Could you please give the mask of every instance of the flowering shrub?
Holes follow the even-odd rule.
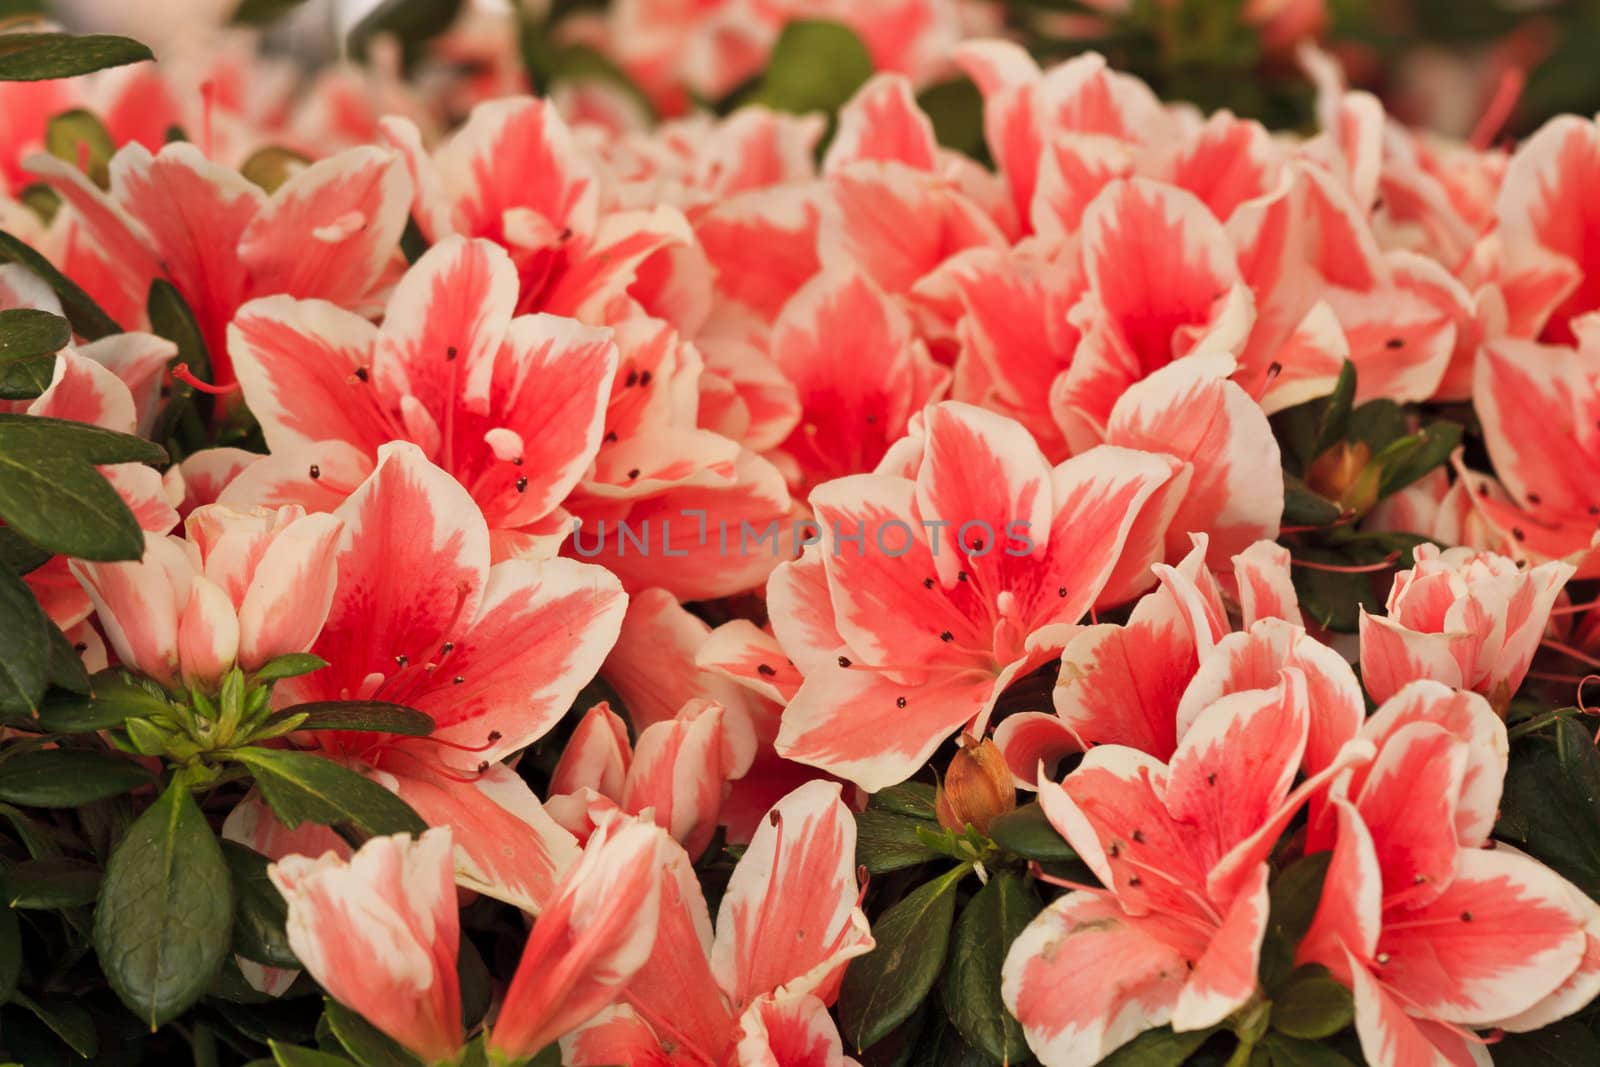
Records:
[[[1506,148],[1443,141],[1400,123],[1305,40],[1326,22],[1322,4],[1244,4],[1238,22],[1267,55],[1298,58],[1315,89],[1316,128],[1295,134],[1170,100],[1092,51],[1042,64],[978,4],[616,3],[603,14],[523,9],[516,25],[390,0],[355,27],[351,62],[298,82],[245,42],[202,57],[29,22],[0,37],[0,1058],[22,1063],[842,1067],[846,1064],[1395,1065],[1600,1061],[1600,754],[1585,715],[1600,638],[1600,220],[1589,208],[1600,126],[1565,115]],[[1163,25],[1185,5],[1092,3],[1083,26]],[[950,99],[967,102],[982,139],[963,144]]]

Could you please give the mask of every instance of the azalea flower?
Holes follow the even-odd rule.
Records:
[[[384,443],[406,440],[463,484],[490,525],[494,557],[498,558],[550,556],[572,528],[561,504],[594,462],[618,353],[609,335],[551,315],[513,316],[517,275],[507,254],[491,242],[453,237],[431,248],[398,282],[381,327],[324,302],[272,297],[243,306],[228,331],[245,395],[274,452],[248,468],[224,493],[224,499],[279,499],[332,509],[369,474]]]
[[[835,1000],[847,961],[873,948],[855,882],[855,824],[834,783],[812,782],[792,792],[772,807],[736,866],[720,903],[714,934],[702,892],[687,855],[669,844],[662,869],[663,901],[654,951],[630,982],[616,1007],[562,1041],[562,1061],[577,1067],[600,1067],[620,1063],[657,1063],[726,1067],[772,1063],[781,1048],[839,1049],[838,1035],[824,1009]]]
[[[64,266],[116,321],[130,327],[141,324],[151,281],[163,278],[175,285],[193,313],[204,338],[216,386],[225,388],[235,381],[226,328],[242,304],[254,297],[275,294],[323,300],[347,308],[366,308],[387,273],[405,221],[410,185],[402,162],[394,153],[370,146],[351,149],[311,165],[288,179],[270,195],[238,172],[209,159],[191,143],[173,141],[153,153],[137,142],[121,148],[110,162],[110,190],[101,190],[72,165],[48,155],[31,156],[26,166],[59,193],[81,227],[81,240],[63,253]]]
[[[575,839],[552,820],[522,778],[501,761],[543,736],[570,707],[580,687],[593,676],[617,635],[626,600],[614,578],[601,569],[568,560],[490,562],[490,530],[465,489],[409,443],[394,443],[380,449],[378,468],[335,513],[345,526],[336,548],[337,581],[325,626],[309,649],[330,666],[275,685],[274,699],[286,704],[322,700],[385,700],[410,706],[433,718],[434,732],[423,738],[361,732],[322,731],[301,739],[324,754],[366,771],[398,794],[430,824],[451,826],[461,883],[538,912],[579,852]]]
[[[1121,567],[1141,571],[1149,559],[1128,567],[1134,529],[1182,469],[1175,458],[1106,446],[1050,468],[1025,430],[1009,420],[967,405],[949,402],[925,409],[920,430],[892,447],[878,473],[853,476],[820,485],[810,496],[821,541],[776,571],[767,589],[775,633],[805,678],[784,711],[776,751],[874,790],[905,780],[947,736],[968,724],[977,735],[1001,691],[1012,681],[1051,660]]]
[[[1313,821],[1307,850],[1333,847],[1322,897],[1297,959],[1323,964],[1355,994],[1356,1027],[1365,1055],[1373,1062],[1487,1064],[1490,1060],[1475,1029],[1535,1029],[1574,1011],[1600,991],[1600,909],[1554,872],[1515,850],[1489,842],[1507,761],[1505,727],[1482,696],[1419,680],[1401,689],[1362,726],[1362,736],[1378,746],[1371,765],[1353,768],[1334,783],[1325,819]]]
[[[1549,562],[1525,570],[1506,557],[1462,547],[1442,551],[1430,544],[1414,549],[1415,567],[1396,573],[1383,616],[1361,613],[1361,659],[1363,684],[1376,701],[1386,700],[1409,682],[1424,677],[1480,693],[1502,712],[1523,681],[1545,631],[1550,612],[1574,568],[1567,563]]]
[[[1255,995],[1260,948],[1268,916],[1268,855],[1300,805],[1345,765],[1370,757],[1370,746],[1351,745],[1327,768],[1290,792],[1307,743],[1311,712],[1303,673],[1284,667],[1272,688],[1240,691],[1221,698],[1200,712],[1167,763],[1121,745],[1098,745],[1060,784],[1041,782],[1039,799],[1050,822],[1091,869],[1104,888],[1078,887],[1055,901],[1011,945],[1002,972],[1002,997],[1023,1028],[1030,1047],[1046,1067],[1095,1063],[1145,1030],[1168,1023],[1178,1032],[1214,1027]]]

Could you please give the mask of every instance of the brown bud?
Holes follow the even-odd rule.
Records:
[[[1313,460],[1306,473],[1307,486],[1326,499],[1336,502],[1345,510],[1363,514],[1376,503],[1378,480],[1381,471],[1371,463],[1371,448],[1364,442],[1340,441]]]
[[[998,747],[990,740],[979,740],[968,734],[960,738],[961,749],[953,758],[936,794],[936,812],[939,823],[945,827],[960,832],[969,824],[985,834],[994,816],[1013,810],[1017,805],[1011,772]]]

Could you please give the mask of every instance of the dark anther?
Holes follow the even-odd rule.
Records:
[[[640,377],[639,372],[635,370],[630,370],[625,380],[625,387],[630,388],[638,384]]]
[[[930,577],[924,579],[924,587],[931,590],[934,586],[935,582],[934,578]]]
[[[452,685],[459,685],[463,684],[465,680],[463,676],[457,675],[452,678]]]
[[[447,347],[446,354],[446,359],[452,361],[458,357],[458,351],[457,347],[452,345]]]
[[[515,482],[515,490],[520,493],[525,492],[528,485],[528,478],[525,476],[519,476]]]
[[[395,661],[398,666],[403,668],[409,665],[409,658],[404,654],[399,654],[395,656]]]
[[[948,642],[946,643],[953,641],[953,633],[947,630],[939,634],[941,641]]]
[[[1404,347],[1405,343],[1404,339],[1400,337],[1390,337],[1385,343],[1387,348],[1392,349],[1398,349]]]
[[[641,387],[648,386],[651,382],[653,376],[651,371],[645,370],[639,374],[639,384]]]
[[[760,663],[757,668],[759,674],[766,677],[772,677],[778,672],[768,664]]]
[[[837,659],[838,665],[842,668],[847,668],[851,666],[851,661],[848,657],[840,655]]]
[[[630,480],[639,478],[642,470],[635,468],[629,471],[627,476]]]
[[[309,469],[309,475],[311,479],[315,480],[320,478],[320,467],[316,464],[312,464]]]
[[[356,368],[354,372],[355,377],[362,382],[367,382],[370,376],[368,368],[364,366]]]
[[[907,699],[903,696],[897,698],[896,705],[899,708],[905,708],[907,705]]]

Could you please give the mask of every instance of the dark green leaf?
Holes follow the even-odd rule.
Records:
[[[1352,415],[1352,408],[1356,387],[1356,370],[1353,362],[1346,360],[1340,371],[1333,390],[1321,403],[1315,440],[1307,460],[1318,456],[1339,441],[1346,438]]]
[[[1263,985],[1274,994],[1292,973],[1295,951],[1309,927],[1318,905],[1332,852],[1320,852],[1298,859],[1287,867],[1271,884],[1268,928],[1263,945],[1260,968]]]
[[[1345,436],[1350,440],[1365,443],[1375,457],[1395,442],[1408,434],[1408,423],[1404,409],[1394,401],[1381,397],[1363,404],[1351,413]]]
[[[1492,1057],[1497,1067],[1591,1067],[1600,1062],[1600,1036],[1577,1019],[1567,1019],[1529,1033],[1507,1033],[1499,1043],[1492,1046]]]
[[[124,462],[161,463],[168,457],[162,448],[139,438],[65,420],[0,413],[0,518],[29,540],[42,547],[78,558],[96,560],[138,559],[144,552],[144,535],[131,511],[94,465]]]
[[[1355,1063],[1325,1042],[1295,1038],[1282,1034],[1268,1034],[1257,1051],[1264,1050],[1268,1054],[1272,1067],[1356,1067]]]
[[[48,628],[50,651],[47,682],[52,686],[79,695],[89,694],[91,682],[78,651],[61,630],[52,622]]]
[[[1026,1057],[1029,1049],[1020,1024],[1007,1010],[1001,999],[1001,971],[1010,945],[1042,909],[1038,900],[1019,875],[1001,870],[968,902],[956,923],[944,975],[943,1000],[948,1017],[966,1041],[990,1057],[1003,1062],[1016,1062]]]
[[[796,113],[837,111],[870,77],[874,70],[870,56],[861,40],[848,28],[838,23],[820,20],[798,20],[787,23],[769,55],[762,81],[745,102]]]
[[[80,749],[45,749],[21,753],[0,763],[0,800],[25,806],[44,808],[73,808],[123,793],[151,782],[151,773],[127,757],[101,751]]]
[[[289,1045],[274,1040],[270,1045],[276,1063],[281,1067],[347,1067],[352,1061],[346,1058],[318,1050]]]
[[[288,13],[302,4],[305,0],[241,0],[231,16],[231,22],[238,24],[258,24],[270,22]]]
[[[0,874],[0,894],[5,898],[1,902],[13,908],[32,909],[62,909],[86,906],[94,902],[101,879],[101,870],[95,864],[64,857],[57,857],[25,861],[11,865]]]
[[[424,713],[402,705],[377,701],[327,701],[298,704],[281,710],[273,718],[279,720],[303,714],[307,717],[298,730],[335,730],[388,733],[407,736],[425,736],[433,731],[433,719]]]
[[[363,776],[321,756],[285,750],[250,748],[238,750],[234,756],[251,770],[263,796],[276,815],[290,830],[307,821],[330,826],[351,825],[373,836],[400,832],[419,834],[427,827],[421,818],[395,794]]]
[[[328,665],[322,658],[309,653],[291,653],[272,659],[251,675],[251,679],[256,682],[267,682],[304,675],[320,669]]]
[[[871,795],[868,803],[869,809],[876,809],[930,821],[936,818],[936,791],[934,786],[918,782],[905,782],[879,791]]]
[[[1600,754],[1587,727],[1577,719],[1566,716],[1547,729],[1518,740],[1513,747],[1495,833],[1545,862],[1595,899],[1600,899]]]
[[[46,311],[29,308],[0,310],[0,400],[19,400],[36,398],[47,388],[51,380],[56,353],[71,342],[71,328],[65,319]]]
[[[376,36],[387,34],[396,37],[404,44],[413,46],[443,32],[454,21],[462,6],[462,0],[382,0],[352,28],[348,36],[348,47],[353,56],[364,58],[367,47]]]
[[[1379,497],[1386,497],[1412,484],[1434,469],[1447,462],[1451,454],[1460,444],[1463,433],[1463,426],[1447,420],[1435,420],[1412,437],[1414,444],[1402,455],[1396,456],[1384,463],[1379,488]]]
[[[1021,857],[1046,862],[1058,862],[1075,859],[1077,855],[1046,818],[1041,806],[1034,801],[990,820],[989,837],[1003,849]]]
[[[97,673],[89,679],[91,694],[87,697],[69,697],[53,698],[40,708],[40,721],[49,731],[61,733],[92,732],[120,725],[128,718],[170,713],[170,700],[156,683],[135,677],[117,667]]]
[[[1114,1051],[1101,1062],[1101,1067],[1179,1067],[1211,1036],[1212,1030],[1174,1032],[1168,1026],[1146,1031]]]
[[[0,632],[7,636],[0,648],[0,714],[31,714],[37,708],[46,688],[51,657],[50,622],[28,586],[8,570],[0,570]]]
[[[106,979],[119,996],[152,1030],[182,1013],[207,989],[230,950],[234,906],[228,868],[217,840],[180,774],[130,828],[108,862],[95,918],[94,943]]]
[[[917,826],[926,824],[906,816],[870,808],[856,815],[857,835],[856,862],[866,868],[869,874],[879,874],[911,867],[939,857],[943,854],[928,848],[917,835]]]
[[[1338,504],[1328,500],[1310,489],[1299,479],[1291,475],[1285,475],[1285,493],[1282,523],[1286,526],[1303,526],[1318,527],[1327,526],[1337,521],[1341,516],[1342,512]]]
[[[0,35],[0,81],[32,81],[71,77],[107,68],[153,59],[153,55],[145,45],[128,38],[110,35],[74,35],[55,33],[17,33]]]
[[[852,1047],[862,1051],[884,1037],[916,1010],[932,988],[944,964],[953,920],[957,885],[971,867],[962,866],[920,886],[883,913],[873,925],[876,947],[869,953],[852,961],[844,978],[839,1003],[841,1031]]]
[[[201,330],[188,304],[176,287],[163,278],[152,281],[147,297],[147,314],[153,331],[173,342],[178,350],[170,365],[174,369],[182,365],[199,381],[210,381],[212,376],[210,356]],[[214,404],[212,398],[182,380],[174,379],[168,400],[158,416],[151,435],[154,440],[166,443],[173,456],[178,457],[204,447],[210,443],[205,430],[212,420]]]
[[[233,951],[244,958],[266,965],[287,968],[299,967],[299,962],[288,944],[285,928],[288,906],[266,873],[270,862],[266,857],[243,845],[223,840],[222,849],[232,882],[235,905],[233,936]]]
[[[82,1058],[87,1059],[94,1057],[98,1049],[97,1034],[94,1019],[84,1007],[71,998],[63,996],[41,996],[36,1000],[18,993],[12,997],[15,1003],[25,1008]]]
[[[53,553],[32,544],[9,527],[0,526],[0,569],[19,576],[27,574],[41,566],[52,558]]]
[[[463,1025],[469,1031],[485,1018],[492,1004],[496,983],[480,953],[469,938],[461,938],[457,961],[457,976],[461,992]]]
[[[20,928],[16,913],[11,908],[0,908],[0,1003],[6,1002],[16,990],[23,964]]]
[[[331,999],[325,1001],[325,1016],[335,1037],[354,1060],[363,1067],[419,1067],[419,1061],[397,1043],[374,1027],[358,1014]]]
[[[96,340],[122,331],[120,326],[103,311],[88,294],[54,267],[49,260],[12,234],[0,230],[0,262],[15,262],[24,266],[48,284],[56,294],[67,318],[77,334],[89,340]]]
[[[1319,967],[1296,973],[1282,991],[1273,998],[1271,1021],[1273,1028],[1292,1037],[1314,1040],[1323,1039],[1341,1031],[1353,1021],[1353,1002],[1351,992]]]

